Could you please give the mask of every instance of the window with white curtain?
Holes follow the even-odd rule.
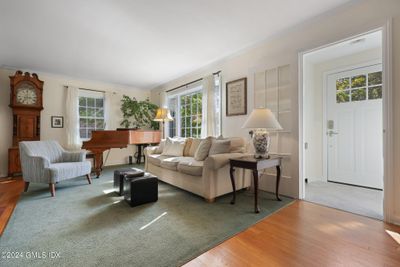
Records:
[[[173,95],[168,98],[168,106],[170,110],[172,117],[175,119],[169,123],[169,136],[192,137],[201,137],[202,110],[202,90],[201,85],[190,90],[181,92],[181,93]]]
[[[104,130],[105,126],[104,98],[104,93],[100,92],[91,91],[85,90],[79,90],[79,132],[81,140],[87,140],[91,138],[91,132],[94,130]]]
[[[207,111],[203,110],[204,105],[203,104],[204,94],[201,82],[193,84],[189,87],[181,88],[177,89],[175,94],[173,93],[167,96],[167,105],[174,120],[168,123],[168,136],[172,137],[176,136],[183,137],[193,137],[198,138],[202,136],[202,130],[203,116],[206,116]],[[215,120],[218,136],[221,132],[221,96],[220,79],[218,75],[214,75],[214,85],[215,83],[214,94],[214,102],[206,104],[213,110],[215,116]]]

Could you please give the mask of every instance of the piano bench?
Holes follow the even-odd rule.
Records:
[[[130,205],[132,207],[147,203],[156,202],[158,199],[158,178],[150,174],[147,174],[142,177],[132,178],[128,176],[124,178],[124,184],[126,185],[126,189],[124,192],[124,198]]]

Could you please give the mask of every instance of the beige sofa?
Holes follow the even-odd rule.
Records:
[[[180,156],[174,156],[162,155],[162,148],[159,146],[145,148],[145,170],[155,175],[162,181],[188,191],[205,198],[206,201],[213,202],[216,197],[232,192],[232,188],[229,171],[229,159],[245,156],[245,143],[244,139],[237,137],[223,139],[230,140],[230,148],[228,153],[208,155],[204,160],[200,161],[195,159],[193,154],[195,150],[192,146],[191,153]],[[246,172],[238,168],[235,172],[235,181],[237,190],[250,187],[251,182],[250,177],[250,173]],[[189,145],[186,139],[185,144],[185,151],[191,151],[186,145]],[[195,142],[191,142],[193,147]]]

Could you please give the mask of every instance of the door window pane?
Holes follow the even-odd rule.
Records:
[[[344,90],[349,88],[350,80],[350,78],[341,78],[336,81],[336,90]]]
[[[357,75],[359,76],[352,77],[351,80],[351,87],[353,88],[362,87],[366,86],[366,75]]]
[[[350,98],[349,91],[338,91],[336,94],[336,99],[337,97],[336,102],[338,103],[342,103],[349,102],[350,100]]]
[[[378,71],[380,72],[369,73],[368,76],[368,85],[378,85],[382,84],[382,71]]]
[[[362,88],[358,89],[353,89],[351,93],[351,100],[353,101],[357,101],[366,100],[366,88]]]
[[[382,86],[377,86],[375,87],[369,87],[368,92],[368,99],[381,99],[382,97]]]

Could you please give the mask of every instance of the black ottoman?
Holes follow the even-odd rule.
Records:
[[[132,179],[132,178],[136,177],[140,177],[144,175],[144,173],[141,169],[131,168],[126,168],[122,169],[119,169],[114,171],[114,186],[115,192],[121,196],[123,195],[124,189],[124,178],[128,176]]]
[[[131,178],[128,176],[124,178],[124,199],[133,207],[143,204],[152,202],[156,202],[158,199],[158,178],[150,174],[146,173],[143,177],[139,177]]]

